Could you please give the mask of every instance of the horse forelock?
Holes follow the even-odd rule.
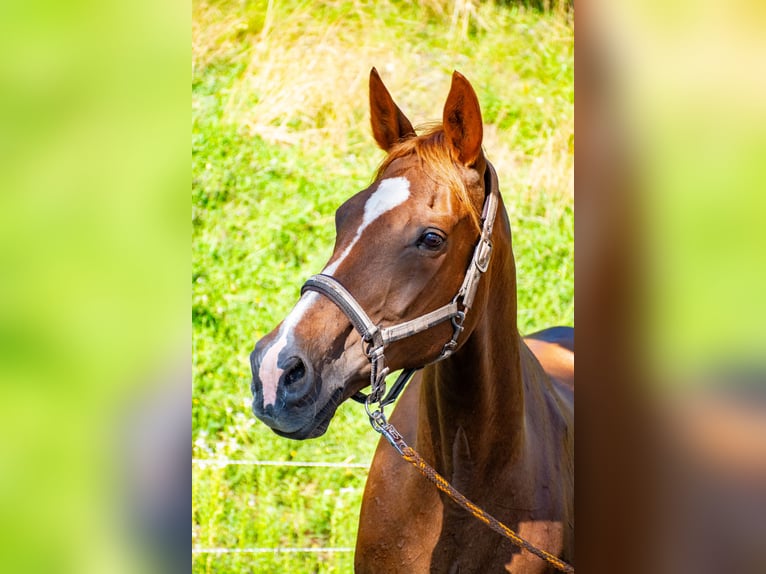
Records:
[[[425,132],[418,136],[403,139],[392,147],[376,172],[376,179],[381,178],[394,161],[413,155],[417,158],[421,165],[424,174],[440,183],[446,184],[467,212],[477,230],[481,229],[480,216],[483,198],[479,201],[472,197],[467,184],[463,176],[464,172],[459,167],[453,157],[442,124],[425,126]]]

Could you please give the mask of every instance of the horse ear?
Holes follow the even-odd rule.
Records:
[[[481,153],[481,148],[483,136],[483,126],[480,108],[477,96],[471,85],[465,77],[458,72],[454,70],[450,91],[443,111],[443,128],[448,141],[457,159],[466,166],[474,166]]]
[[[416,135],[410,122],[394,102],[390,94],[381,79],[376,69],[373,67],[370,74],[369,91],[372,130],[375,139],[381,149],[388,152],[393,145],[403,139]]]

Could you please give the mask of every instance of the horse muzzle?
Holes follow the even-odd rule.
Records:
[[[297,431],[308,422],[302,414],[306,406],[313,407],[319,386],[310,361],[298,350],[293,351],[287,346],[281,349],[275,349],[273,343],[270,347],[266,341],[260,340],[250,356],[252,374],[251,391],[253,395],[253,414],[274,430],[288,433]]]

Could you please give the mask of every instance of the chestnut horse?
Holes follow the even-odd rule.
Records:
[[[373,69],[370,78],[371,123],[375,140],[387,154],[372,185],[343,204],[336,213],[337,236],[334,252],[321,274],[309,280],[298,303],[280,325],[257,343],[251,356],[253,413],[280,436],[301,440],[322,435],[340,403],[386,375],[387,369],[422,369],[404,391],[390,419],[402,435],[456,489],[539,548],[572,563],[574,536],[573,475],[573,328],[556,327],[522,339],[517,330],[515,266],[508,217],[498,191],[496,173],[482,151],[483,128],[478,98],[468,81],[455,71],[443,114],[443,124],[418,136]],[[371,466],[362,504],[355,558],[356,572],[534,573],[553,571],[543,560],[516,546],[455,505],[381,440]]]

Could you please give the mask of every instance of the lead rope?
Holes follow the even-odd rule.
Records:
[[[369,399],[365,403],[365,408],[370,419],[371,426],[385,438],[407,462],[411,464],[425,477],[457,504],[494,531],[504,536],[517,546],[524,549],[537,556],[561,572],[574,573],[574,567],[546,551],[536,547],[520,536],[514,531],[485,511],[474,504],[458,491],[432,467],[411,447],[407,445],[403,437],[392,424],[387,421],[381,406],[374,410],[370,410],[370,403]]]

